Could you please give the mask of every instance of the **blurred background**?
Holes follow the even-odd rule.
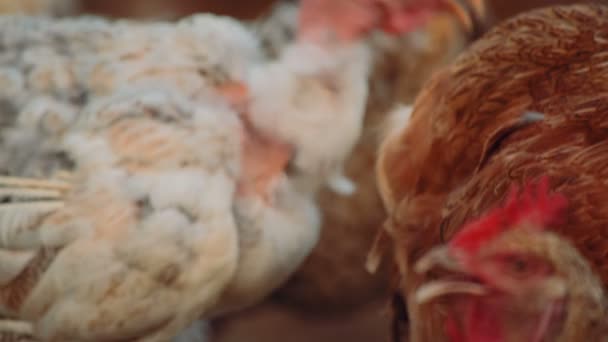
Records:
[[[46,11],[54,6],[65,11],[67,3],[72,2],[72,13],[88,13],[120,18],[128,17],[133,18],[156,18],[173,19],[199,12],[209,12],[228,15],[243,19],[252,19],[268,11],[277,0],[0,0],[0,10],[7,11],[15,11],[19,9],[31,12]],[[487,0],[490,6],[497,17],[502,19],[524,10],[554,4],[564,4],[578,2],[570,0]]]
[[[210,12],[229,15],[244,19],[251,19],[269,10],[276,0],[121,0],[80,0],[82,12],[99,14],[116,17],[153,18],[175,18],[198,12]],[[488,2],[498,18],[505,18],[526,9],[554,4],[564,4],[578,2],[569,0],[490,0]]]
[[[352,198],[336,198],[332,193],[322,193],[320,200],[325,219],[321,240],[315,251],[290,281],[265,302],[244,312],[213,323],[214,342],[247,342],[310,341],[327,342],[341,340],[353,342],[390,340],[391,315],[389,287],[392,281],[390,269],[385,266],[372,276],[363,269],[367,253],[384,218],[382,206],[377,194],[370,166],[374,164],[378,129],[383,117],[395,102],[411,103],[422,85],[434,71],[451,61],[470,41],[453,19],[438,18],[427,25],[424,31],[397,41],[378,39],[372,42],[377,52],[376,64],[370,82],[371,90],[363,138],[347,166],[347,173],[358,182],[359,190]],[[0,0],[0,12],[8,13],[21,12],[33,14],[70,15],[91,14],[114,18],[153,19],[173,20],[196,13],[207,12],[233,16],[240,19],[264,21],[265,16],[272,14],[277,1],[273,0]],[[531,8],[554,4],[575,3],[565,0],[488,0],[489,16],[492,24]]]
[[[99,14],[117,17],[147,18],[151,17],[162,18],[176,18],[198,12],[209,12],[234,16],[243,19],[249,19],[254,18],[269,10],[277,0],[151,0],[80,0],[82,12]],[[496,16],[501,19],[508,17],[527,9],[549,5],[574,3],[582,1],[564,0],[489,0],[487,2]]]

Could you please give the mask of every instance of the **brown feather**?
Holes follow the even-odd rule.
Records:
[[[567,221],[555,229],[559,234],[571,241],[590,263],[604,284],[608,284],[608,211],[605,206],[607,197],[608,133],[608,8],[600,5],[575,5],[542,9],[523,14],[496,27],[477,42],[449,68],[437,75],[426,85],[415,104],[410,124],[400,135],[384,145],[378,167],[380,180],[388,185],[384,196],[389,202],[398,203],[392,216],[397,263],[402,265],[401,276],[408,276],[402,291],[407,294],[419,284],[419,278],[407,272],[411,263],[443,239],[449,240],[468,220],[479,216],[502,201],[513,183],[523,184],[526,180],[548,174],[552,189],[562,192],[571,203]],[[412,320],[420,328],[413,334],[414,341],[440,341],[443,333],[432,331],[439,315],[430,313],[433,308],[417,308],[409,302],[410,314],[425,317]],[[545,114],[544,122],[525,125],[517,125],[524,110],[534,110]]]

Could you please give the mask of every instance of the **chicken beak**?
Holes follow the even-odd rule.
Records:
[[[442,280],[440,281],[433,281],[425,284],[416,290],[414,297],[417,304],[425,304],[437,298],[448,295],[460,294],[479,296],[484,295],[488,293],[486,287],[478,283],[463,281]]]
[[[428,252],[414,264],[414,271],[421,274],[429,271],[433,268],[438,267],[442,267],[450,271],[458,272],[460,273],[464,271],[462,267],[452,256],[447,246],[440,246],[434,248]]]
[[[455,294],[462,294],[480,296],[485,295],[487,291],[486,287],[481,284],[472,281],[456,280],[439,280],[426,283],[417,289],[414,298],[418,304],[422,304],[427,303],[438,297]],[[444,246],[440,246],[433,249],[416,262],[414,266],[414,271],[418,273],[425,273],[436,267],[441,267],[452,272],[465,273],[462,265],[457,260],[453,258],[448,248]]]
[[[467,3],[477,18],[486,18],[488,15],[487,0],[466,0]]]
[[[468,9],[464,4],[457,0],[445,0],[445,5],[447,10],[453,14],[459,21],[463,26],[468,33],[474,30],[474,26],[473,19]]]
[[[488,14],[487,9],[486,0],[443,0],[446,10],[454,15],[469,34],[474,35],[481,34],[477,31],[483,31],[483,24],[487,19]]]

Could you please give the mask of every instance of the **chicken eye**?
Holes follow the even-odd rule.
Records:
[[[501,269],[511,277],[520,278],[528,277],[532,275],[539,275],[546,274],[549,270],[546,264],[535,258],[531,257],[516,255],[503,255],[499,257],[499,261],[502,265]]]
[[[515,259],[511,261],[511,268],[514,273],[524,273],[527,271],[528,267],[528,263],[525,261],[521,259]]]

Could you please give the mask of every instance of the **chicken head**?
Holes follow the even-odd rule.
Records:
[[[513,191],[504,206],[490,212],[485,216],[466,225],[447,245],[434,248],[416,262],[415,271],[427,274],[430,280],[417,289],[415,300],[421,305],[438,302],[448,309],[444,320],[446,333],[451,341],[473,342],[492,341],[527,341],[531,342],[588,340],[581,338],[595,335],[584,329],[571,329],[575,324],[594,322],[581,316],[584,311],[591,315],[605,309],[596,306],[603,301],[593,297],[601,296],[601,285],[584,259],[572,245],[558,235],[547,230],[558,219],[566,204],[566,197],[548,192],[548,179],[544,177],[537,186],[528,185],[520,195]]]
[[[325,39],[329,36],[342,41],[356,40],[376,29],[393,34],[403,34],[414,30],[424,25],[434,15],[441,12],[451,12],[458,17],[466,29],[471,29],[471,17],[469,13],[471,9],[477,15],[483,15],[485,8],[483,0],[468,0],[464,3],[459,0],[302,0],[299,21],[299,34],[301,38],[316,40]]]
[[[299,170],[318,178],[328,178],[328,184],[333,191],[350,196],[356,189],[355,184],[342,175],[343,159],[350,153],[360,134],[367,90],[363,83],[367,80],[369,65],[366,48],[352,48],[376,28],[396,34],[406,33],[422,25],[435,13],[448,9],[458,13],[459,0],[404,1],[400,0],[302,0],[299,7],[297,40],[292,48],[284,50],[283,57],[276,63],[282,71],[277,71],[275,66],[251,74],[249,79],[232,81],[218,87],[218,92],[252,125],[247,125],[244,140],[243,176],[241,192],[261,195],[265,192],[271,192],[272,184],[281,178],[290,160]],[[341,141],[319,141],[318,136],[328,136],[318,127],[327,127],[342,126]],[[330,156],[319,156],[318,145],[325,145],[322,153]],[[317,188],[316,184],[307,184],[305,188]],[[292,127],[302,127],[294,133]],[[286,83],[278,87],[282,78]],[[280,104],[280,98],[289,99]],[[478,0],[470,3],[483,3]],[[302,91],[303,87],[310,90]],[[314,100],[304,97],[311,96]]]

